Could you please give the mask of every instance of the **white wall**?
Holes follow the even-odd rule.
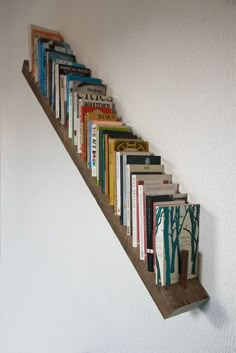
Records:
[[[0,353],[7,353],[196,353],[236,353],[236,305],[234,290],[236,284],[235,265],[236,230],[235,209],[235,137],[236,108],[235,102],[236,82],[236,6],[233,0],[178,0],[135,1],[131,0],[69,1],[63,4],[54,0],[40,2],[22,0],[16,3],[11,0],[1,4],[1,105],[1,232],[0,333]],[[76,51],[79,59],[93,69],[94,74],[104,79],[116,100],[118,113],[151,143],[152,151],[162,155],[166,168],[181,185],[181,189],[189,193],[190,201],[201,203],[201,243],[202,262],[201,281],[211,296],[211,301],[201,309],[164,321],[78,173],[20,72],[23,60],[27,55],[27,26],[30,22],[60,29]]]

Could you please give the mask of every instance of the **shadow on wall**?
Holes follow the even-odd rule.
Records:
[[[207,249],[212,249],[204,257],[202,253],[199,253],[199,278],[202,284],[203,273],[207,272],[207,276],[206,278],[210,279],[209,284],[210,287],[206,289],[210,296],[210,300],[204,303],[200,308],[200,310],[195,310],[190,313],[194,317],[204,314],[212,325],[217,328],[221,328],[229,323],[229,318],[227,314],[227,310],[224,310],[222,303],[218,302],[214,296],[217,290],[216,286],[217,276],[216,268],[217,268],[216,254],[217,250],[217,241],[213,216],[201,205],[201,217],[200,242],[201,246],[201,239],[203,244],[203,236],[205,241],[204,248]],[[208,261],[204,261],[205,258]]]

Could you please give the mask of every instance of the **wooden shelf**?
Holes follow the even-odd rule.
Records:
[[[41,95],[38,85],[34,81],[29,70],[29,66],[28,61],[25,60],[23,64],[22,72],[32,90],[42,107],[65,147],[70,156],[86,183],[117,237],[126,253],[161,313],[165,319],[176,315],[200,306],[202,304],[209,299],[209,296],[201,284],[198,279],[187,280],[187,289],[182,288],[179,284],[172,285],[168,287],[159,287],[155,285],[154,273],[147,272],[146,263],[139,260],[138,252],[137,248],[133,248],[130,240],[126,233],[126,227],[119,224],[119,217],[114,215],[111,207],[109,206],[107,198],[96,184],[95,178],[92,177],[90,171],[86,166],[84,162],[80,160],[76,147],[72,145],[71,141],[68,137],[68,132],[66,128],[59,123],[50,107],[47,99]]]

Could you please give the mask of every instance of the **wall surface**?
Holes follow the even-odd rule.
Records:
[[[1,169],[1,253],[0,276],[0,353],[235,353],[236,349],[235,251],[236,245],[235,182],[236,172],[235,147],[236,135],[236,5],[234,0],[156,0],[136,1],[132,0],[50,1],[9,0],[0,2],[0,26],[1,44],[0,61]],[[23,59],[28,57],[28,27],[29,22],[61,30],[74,49],[79,60],[92,68],[94,76],[101,77],[109,87],[109,92],[115,99],[118,112],[144,138],[150,141],[152,151],[161,155],[167,170],[181,186],[181,190],[189,193],[189,201],[201,203],[201,280],[211,297],[210,302],[201,308],[164,321],[80,176],[53,130],[21,73]]]

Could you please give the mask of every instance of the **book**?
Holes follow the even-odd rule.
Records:
[[[61,63],[75,62],[76,59],[74,55],[63,53],[48,49],[45,49],[44,54],[43,60],[42,64],[41,62],[43,75],[42,75],[40,83],[41,93],[49,98],[51,90],[52,84],[52,62],[53,60],[57,60]]]
[[[113,104],[110,100],[111,97],[108,97],[106,103],[108,103],[108,106],[106,107],[97,108],[93,106],[87,105],[81,106],[80,109],[80,134],[81,154],[81,159],[87,161],[87,122],[89,116],[89,119],[95,119],[99,117],[105,119],[105,116],[107,116],[107,119],[113,119],[117,117],[112,113],[112,108]],[[88,117],[88,113],[96,113],[93,115],[89,115]],[[100,104],[104,106],[104,102]]]
[[[187,279],[189,279],[197,277],[197,258],[198,254],[199,232],[200,209],[200,205],[196,204],[192,204],[172,206],[158,206],[154,204],[154,222],[155,226],[154,233],[155,237],[156,251],[155,255],[156,259],[156,283],[160,286],[167,286],[179,282],[181,267],[181,251],[186,250],[189,252],[187,269]]]
[[[149,186],[153,189],[159,188],[163,188],[163,184],[166,186],[164,191],[172,192],[178,190],[175,184],[171,184],[172,176],[164,174],[149,173],[147,174],[132,174],[132,184],[131,188],[132,200],[132,229],[131,227],[132,242],[134,247],[138,246],[140,250],[140,259],[144,261],[144,223],[143,216],[144,218],[143,209],[143,194],[139,194],[139,186],[143,185],[147,186],[147,191]],[[167,188],[173,188],[170,190]]]
[[[149,165],[147,164],[143,165],[129,164],[126,167],[126,204],[127,210],[126,208],[127,218],[127,235],[131,235],[132,221],[132,204],[131,191],[132,177],[132,173],[141,174],[152,173],[156,173],[163,174],[164,172],[164,166],[162,165]]]
[[[115,164],[116,166],[115,159],[115,152],[120,151],[140,151],[144,152],[149,150],[149,143],[146,141],[139,139],[135,139],[131,140],[127,139],[109,139],[109,196],[109,204],[114,207],[115,201]]]
[[[85,125],[87,122],[87,132],[88,136],[87,141],[88,141],[87,148],[87,163],[88,167],[92,170],[92,176],[96,177],[96,154],[97,150],[96,127],[100,125],[101,126],[121,126],[123,122],[121,122],[116,114],[97,114],[94,118],[99,120],[93,120],[93,116],[90,116],[94,114],[92,113],[88,113],[85,117]],[[109,118],[109,120],[104,120],[102,119],[106,119]]]
[[[143,192],[144,204],[145,210],[145,214],[144,218],[145,226],[144,224],[145,230],[145,235],[147,251],[147,268],[149,272],[154,272],[155,270],[154,266],[153,245],[153,203],[156,202],[160,203],[161,202],[166,202],[180,200],[185,200],[186,204],[187,202],[187,195],[185,194],[171,194],[161,195],[157,193],[159,192],[151,193],[149,194],[144,191]]]
[[[84,91],[84,85],[89,84],[95,85],[99,85],[101,84],[101,80],[96,78],[86,77],[72,74],[68,74],[63,77],[65,78],[64,83],[65,99],[64,101],[66,109],[66,117],[65,117],[68,122],[68,134],[69,138],[73,138],[74,134],[74,125],[75,121],[73,109],[74,109],[74,103],[75,93],[79,94],[82,93],[87,92],[87,88],[86,86]]]
[[[121,137],[125,138],[127,137],[132,138],[133,135],[131,131],[130,127],[124,125],[120,126],[116,126],[112,125],[111,126],[107,126],[99,127],[98,138],[98,142],[97,146],[98,146],[97,154],[99,158],[98,159],[98,171],[97,176],[98,184],[100,185],[104,193],[106,188],[105,186],[105,182],[108,186],[108,181],[109,177],[108,178],[109,162],[109,150],[108,137],[111,136],[116,137],[114,136],[121,138]],[[106,178],[107,180],[104,179]]]
[[[84,65],[76,63],[70,63],[68,64],[55,64],[55,110],[56,118],[60,119],[61,115],[61,83],[60,81],[64,79],[64,75],[71,73],[75,73],[80,75],[81,76],[91,77],[91,70],[88,68],[84,67]]]
[[[85,121],[85,117],[89,111],[90,113],[95,112],[95,114],[99,112],[103,114],[110,114],[112,113],[113,105],[113,101],[112,97],[108,96],[99,95],[93,94],[85,94],[87,95],[82,95],[78,102],[78,108],[77,106],[78,111],[77,116],[77,130],[76,134],[77,138],[77,149],[78,153],[83,153],[82,149],[84,149],[85,148],[83,138],[84,134],[87,135],[87,121]]]
[[[145,155],[147,156],[152,154],[150,152],[126,151],[122,151],[120,152],[116,152],[116,164],[117,176],[116,180],[117,184],[116,200],[117,206],[117,213],[120,217],[120,223],[126,225],[127,225],[126,217],[123,217],[123,208],[126,210],[126,175],[127,155]],[[125,212],[126,215],[126,211]]]
[[[74,120],[73,127],[74,130],[73,135],[73,144],[75,145],[79,145],[80,147],[80,106],[84,105],[85,104],[89,105],[89,101],[91,100],[93,95],[107,96],[106,95],[107,86],[103,84],[93,84],[85,83],[80,85],[74,93],[74,101],[73,122]]]
[[[101,181],[102,179],[101,187],[102,185],[102,191],[107,194],[108,196],[110,191],[109,180],[109,170],[110,166],[109,161],[109,140],[112,139],[128,139],[130,140],[137,139],[137,136],[133,134],[133,133],[130,128],[131,127],[123,126],[127,128],[127,132],[114,131],[110,131],[106,132],[106,134],[102,136],[101,137],[102,147],[104,144],[104,165],[102,168],[102,176]],[[116,176],[116,169],[114,169],[114,179],[117,177]],[[115,183],[115,179],[114,181],[114,185]],[[114,207],[115,208],[115,204]],[[115,213],[115,209],[114,210]]]
[[[36,53],[36,61],[38,57],[38,45],[37,41],[35,41],[36,38],[40,38],[42,37],[48,39],[56,40],[60,42],[61,41],[63,41],[63,38],[60,32],[50,29],[31,24],[29,27],[29,72],[30,70],[33,78],[35,77],[35,51]]]

